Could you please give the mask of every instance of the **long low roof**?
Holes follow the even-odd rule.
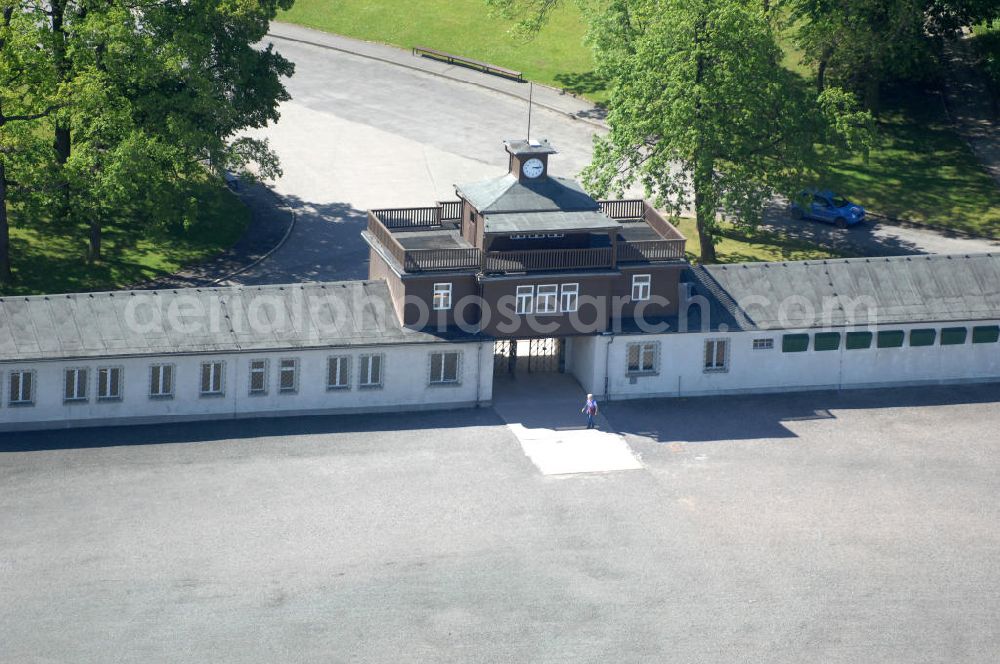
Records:
[[[990,320],[1000,319],[1000,253],[970,255],[929,255],[813,261],[713,265],[694,268],[692,278],[701,293],[717,300],[736,318],[743,329],[787,329],[879,324]]]
[[[442,337],[401,327],[394,311],[385,281],[356,281],[347,282],[146,291],[129,291],[0,298],[0,362],[56,359],[227,352],[254,350],[264,351],[378,344],[429,343],[470,338],[459,336]]]

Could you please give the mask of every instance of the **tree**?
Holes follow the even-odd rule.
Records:
[[[189,0],[185,2],[94,0],[52,0],[41,6],[45,33],[39,42],[48,70],[52,72],[52,91],[65,103],[52,115],[53,148],[60,185],[50,200],[50,213],[65,228],[87,227],[89,259],[100,259],[103,227],[112,222],[128,223],[138,218],[172,223],[164,215],[179,206],[163,204],[162,195],[178,191],[178,184],[204,168],[244,171],[254,165],[264,178],[277,173],[277,160],[264,141],[238,136],[245,129],[262,127],[278,118],[277,104],[289,98],[280,79],[291,75],[294,67],[270,47],[256,48],[279,8],[289,8],[293,0],[253,0],[235,3],[224,0]]]
[[[19,199],[23,204],[44,187],[48,154],[40,137],[45,123],[61,106],[50,94],[52,87],[49,72],[36,46],[40,38],[38,17],[27,4],[14,0],[1,0],[0,5],[0,283],[9,284],[12,278],[9,208],[11,202]]]
[[[881,87],[889,81],[927,78],[936,71],[940,53],[939,42],[956,37],[959,29],[1000,17],[1000,4],[993,0],[787,0],[797,45],[805,54],[805,61],[817,68],[817,86],[821,92],[830,79],[862,94],[867,108],[878,114]]]
[[[776,192],[791,194],[822,167],[815,146],[822,143],[865,149],[870,131],[870,118],[857,110],[852,96],[830,87],[817,98],[797,76],[782,67],[773,29],[761,4],[731,0],[611,0],[602,11],[592,14],[590,35],[599,72],[612,82],[608,119],[610,134],[596,139],[594,160],[585,172],[586,186],[600,196],[614,190],[618,195],[637,180],[667,209],[675,215],[692,206],[697,220],[702,262],[715,262],[719,211],[748,228],[759,223],[764,205]]]

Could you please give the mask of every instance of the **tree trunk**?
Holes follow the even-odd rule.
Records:
[[[64,20],[67,7],[67,0],[54,0],[51,4],[51,23],[54,65],[57,75],[57,83],[61,84],[67,82],[69,78],[69,68]],[[54,134],[53,147],[57,162],[61,169],[67,162],[71,153],[71,131],[68,119],[57,116],[54,125]],[[69,184],[65,177],[61,176],[61,190],[55,216],[63,222],[68,224],[71,211],[71,204]]]
[[[868,77],[865,83],[865,104],[867,108],[871,113],[873,117],[878,118],[880,114],[880,85],[878,80],[873,77]]]
[[[693,180],[696,221],[696,227],[699,235],[700,251],[700,264],[710,264],[718,262],[715,245],[715,207],[705,198],[704,191],[706,186],[704,173],[695,173]]]
[[[826,59],[823,58],[818,61],[817,72],[817,89],[819,94],[823,93],[825,89],[825,74],[828,64]]]
[[[9,223],[7,209],[7,183],[5,165],[0,159],[0,284],[9,284],[12,280],[12,276],[10,252]]]
[[[100,221],[93,217],[89,223],[89,234],[88,257],[88,261],[92,262],[100,260],[101,256],[102,233],[102,229]]]

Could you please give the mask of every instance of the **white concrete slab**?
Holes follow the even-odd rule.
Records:
[[[642,469],[643,465],[621,435],[604,431],[580,429],[564,430],[540,428],[527,428],[520,424],[507,424],[509,428],[519,441],[525,454],[544,475],[565,475]]]

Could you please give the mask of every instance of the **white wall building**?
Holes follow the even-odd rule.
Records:
[[[690,270],[695,295],[688,324],[673,320],[671,332],[656,334],[625,333],[572,339],[569,368],[586,390],[610,399],[852,388],[1000,381],[1000,255],[930,256],[709,266]]]
[[[348,283],[83,294],[0,299],[0,430],[308,414],[438,409],[488,404],[492,396],[492,342],[466,336],[437,336],[403,328],[397,323],[383,282]]]

